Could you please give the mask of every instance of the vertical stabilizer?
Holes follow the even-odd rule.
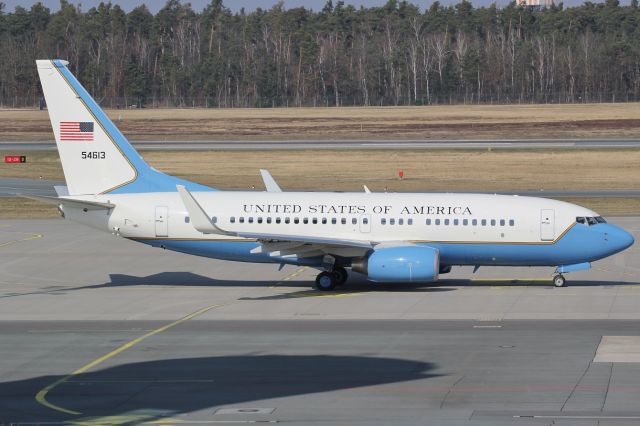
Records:
[[[175,192],[178,183],[193,191],[212,190],[207,187],[165,175],[149,167],[88,93],[66,67],[68,62],[61,60],[36,60],[37,67],[66,180],[69,194],[76,195],[114,193],[165,192]]]

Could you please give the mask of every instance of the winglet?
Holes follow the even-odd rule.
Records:
[[[215,225],[211,219],[189,191],[182,185],[176,185],[177,190],[190,217],[190,220],[193,226],[197,231],[209,234],[229,234]]]
[[[369,188],[365,185],[363,185],[364,192],[368,194],[372,193],[371,192]]]
[[[264,169],[260,169],[260,172],[267,192],[283,192],[272,176],[269,171]]]

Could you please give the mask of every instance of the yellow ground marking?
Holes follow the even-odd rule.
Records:
[[[280,281],[273,285],[268,288],[272,289],[288,281],[302,273],[306,268],[307,267],[302,267],[290,274],[281,279]]]
[[[161,327],[153,330],[141,336],[122,345],[101,357],[94,360],[56,381],[46,386],[37,393],[35,397],[36,401],[42,405],[53,410],[67,414],[74,415],[79,415],[83,413],[77,411],[58,406],[47,401],[47,396],[53,389],[66,382],[78,375],[82,374],[104,362],[133,347],[150,337],[168,330],[178,325],[205,313],[213,309],[227,305],[223,303],[207,306],[184,317]]]
[[[3,247],[13,244],[26,241],[42,238],[44,234],[36,233],[32,233],[34,234],[30,234],[26,237],[19,239],[9,241],[2,243],[0,243],[0,248]]]

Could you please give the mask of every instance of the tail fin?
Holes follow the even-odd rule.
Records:
[[[150,167],[141,157],[67,68],[68,61],[58,60],[36,60],[37,67],[65,177],[70,195],[153,192],[176,192],[176,185],[183,185],[192,191],[207,191],[211,188],[166,175]]]

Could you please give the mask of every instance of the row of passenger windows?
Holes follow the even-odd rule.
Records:
[[[256,223],[260,224],[264,223],[289,224],[310,224],[339,224],[345,225],[349,222],[347,218],[312,218],[286,217],[282,218],[262,217],[230,217],[230,223],[247,223],[251,224]],[[515,220],[511,219],[441,219],[439,218],[435,219],[427,218],[424,223],[428,226],[438,226],[442,225],[447,226],[503,226],[515,227]],[[413,218],[380,218],[380,225],[414,225]],[[365,225],[369,224],[369,219],[366,217],[361,217],[361,223]],[[350,222],[354,225],[358,224],[358,218],[353,217]],[[213,217],[213,222],[217,223],[217,218]]]

